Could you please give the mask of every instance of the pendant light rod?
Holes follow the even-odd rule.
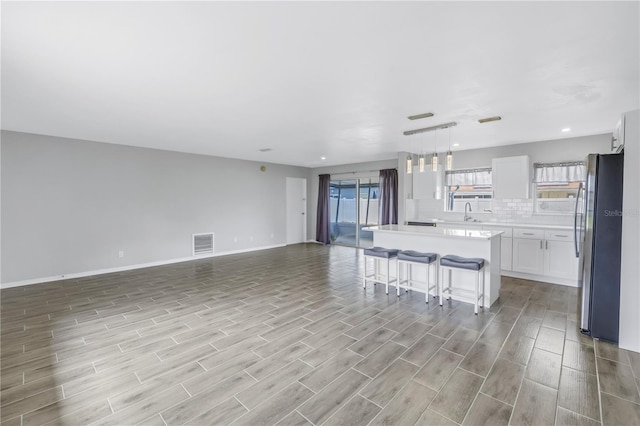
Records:
[[[434,126],[423,128],[405,131],[402,133],[406,136],[432,131],[439,129],[444,129],[456,126],[458,122],[448,122],[450,123],[446,123]]]
[[[449,142],[447,154],[446,153],[445,168],[447,170],[452,170],[453,164],[453,155],[451,149],[451,128],[449,128]]]

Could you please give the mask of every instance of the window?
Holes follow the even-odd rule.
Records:
[[[580,183],[584,180],[585,172],[585,167],[584,162],[567,162],[563,163],[534,163],[534,179],[535,213],[562,214],[572,214],[575,207],[575,202]]]
[[[455,212],[464,212],[466,203],[470,203],[472,211],[479,212],[490,211],[492,206],[492,187],[491,168],[481,168],[477,169],[455,170],[446,172],[445,180],[446,182],[446,211]]]

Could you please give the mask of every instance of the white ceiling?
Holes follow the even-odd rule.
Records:
[[[433,151],[434,133],[405,137],[402,131],[452,121],[460,123],[452,132],[452,141],[467,149],[611,132],[620,112],[639,108],[639,2],[597,2],[257,2],[2,2],[2,129],[310,167],[393,158],[400,151]],[[438,151],[445,151],[450,138],[447,130],[438,132]],[[432,118],[409,122],[407,115],[435,112]],[[502,121],[480,125],[476,119],[500,114]]]

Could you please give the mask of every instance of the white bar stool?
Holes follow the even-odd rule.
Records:
[[[386,294],[389,294],[389,284],[393,283],[397,283],[397,278],[390,279],[390,260],[397,258],[399,250],[395,249],[388,249],[380,247],[371,247],[373,248],[364,249],[364,270],[363,287],[366,288],[367,281],[371,281],[383,284],[386,286]],[[374,273],[367,275],[367,259],[369,258],[373,259],[374,267]],[[386,265],[386,274],[383,274],[380,269],[381,263],[383,261]]]
[[[400,297],[400,288],[407,290],[417,291],[425,293],[425,302],[429,304],[429,296],[432,289],[434,296],[438,295],[438,290],[437,259],[438,255],[434,253],[426,253],[409,250],[399,251],[397,258],[397,296]],[[413,265],[426,266],[426,281],[417,280],[413,278]],[[431,285],[431,268],[435,266],[434,284]],[[406,272],[406,279],[402,280],[402,271],[404,265]]]
[[[448,286],[444,287],[442,275],[439,280],[440,288],[440,304],[442,307],[443,301],[443,295],[448,293],[449,297],[455,293],[456,297],[463,301],[467,301],[474,304],[474,313],[478,315],[478,306],[482,307],[482,303],[478,302],[484,298],[484,283],[485,285],[484,270],[485,260],[481,258],[468,258],[452,255],[447,255],[440,258],[440,267],[441,275],[448,270]],[[452,270],[454,269],[473,271],[476,273],[475,286],[476,291],[453,287],[452,282]],[[480,292],[479,283],[479,276],[482,275],[482,292]]]

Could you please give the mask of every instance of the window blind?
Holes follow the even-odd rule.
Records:
[[[446,185],[449,186],[461,185],[468,186],[487,186],[492,184],[491,168],[480,168],[476,169],[456,170],[446,171]]]
[[[585,180],[586,170],[585,163],[581,161],[579,162],[549,163],[534,163],[534,183],[556,183],[577,182]]]

